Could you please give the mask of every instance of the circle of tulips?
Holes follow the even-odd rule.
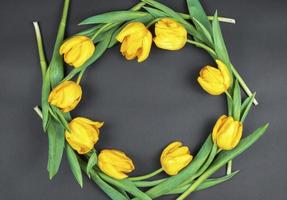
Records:
[[[68,11],[70,0],[64,0],[64,7],[51,61],[48,63],[45,58],[40,29],[37,22],[34,23],[43,80],[42,89],[41,110],[37,105],[34,109],[42,119],[43,129],[48,135],[49,146],[48,157],[48,169],[50,180],[55,176],[59,168],[64,150],[65,149],[73,175],[82,188],[83,184],[82,172],[86,173],[111,199],[118,200],[139,199],[148,200],[171,194],[178,194],[177,200],[184,199],[193,192],[206,189],[231,179],[239,171],[232,171],[232,160],[252,145],[266,131],[268,124],[262,126],[246,137],[244,131],[244,122],[251,107],[258,104],[255,98],[255,93],[252,93],[230,60],[220,28],[220,22],[235,23],[234,19],[219,17],[217,12],[212,16],[207,16],[198,0],[187,0],[188,14],[178,12],[154,0],[142,0],[129,10],[109,12],[87,18],[79,25],[92,25],[90,28],[64,39]],[[216,64],[203,67],[200,72],[197,80],[203,90],[212,95],[226,95],[228,112],[219,116],[210,135],[203,144],[196,155],[191,155],[189,148],[180,141],[172,141],[168,146],[164,148],[159,159],[161,168],[143,176],[131,177],[127,175],[136,168],[132,160],[125,152],[115,149],[109,149],[97,150],[96,144],[100,138],[100,130],[104,122],[89,119],[82,116],[72,117],[69,112],[77,107],[81,101],[82,93],[80,82],[87,68],[97,60],[108,49],[120,42],[120,52],[128,60],[136,59],[140,63],[149,58],[152,45],[159,48],[172,51],[178,50],[189,44],[205,50],[214,60]],[[217,178],[210,178],[214,173],[227,164],[226,176]],[[64,63],[73,68],[68,74],[64,75]],[[167,177],[158,179],[154,177],[160,173],[165,173]],[[246,98],[241,97],[241,89],[247,94]],[[154,25],[154,32],[149,28]]]

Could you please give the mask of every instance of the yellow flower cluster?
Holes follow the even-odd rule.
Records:
[[[178,50],[185,46],[187,39],[187,31],[182,25],[170,18],[165,18],[158,21],[155,25],[155,37],[153,38],[151,33],[145,25],[139,22],[132,22],[125,26],[115,38],[121,43],[120,52],[129,60],[136,58],[138,62],[142,62],[148,58],[153,41],[160,48],[170,50]],[[69,128],[65,133],[66,139],[70,146],[80,154],[85,154],[91,151],[99,139],[99,129],[103,126],[103,122],[98,122],[82,117],[73,118],[69,123]],[[217,68],[209,66],[205,66],[201,71],[197,80],[203,89],[212,95],[220,95],[228,90],[232,82],[230,74],[225,64],[221,60],[216,60]],[[118,150],[104,149],[99,153],[98,160],[98,165],[101,170],[108,175],[117,179],[123,179],[127,177],[129,173],[135,169],[133,162],[125,153]],[[213,129],[212,136],[213,141],[221,150],[229,150],[234,148],[240,141],[242,134],[243,126],[240,122],[235,120],[230,116],[223,115],[217,121]],[[64,59],[66,63],[76,68],[80,67],[93,55],[95,48],[93,41],[89,38],[84,36],[74,36],[64,42],[60,48],[60,54],[64,55]],[[190,153],[189,148],[180,142],[176,141],[168,145],[163,151],[160,158],[160,162],[163,170],[170,175],[176,175],[192,161],[193,157]],[[78,83],[71,81],[64,81],[54,88],[49,95],[48,102],[52,105],[56,106],[64,112],[68,112],[74,109],[80,101],[82,96],[82,91],[81,87]]]
[[[155,39],[152,38],[152,34],[144,24],[140,22],[132,22],[125,26],[117,36],[116,38],[121,44],[122,42],[120,51],[124,55],[126,59],[130,60],[137,57],[137,61],[141,62],[148,58],[151,49],[152,43],[152,39],[154,41],[157,47],[168,50],[178,50],[184,47],[187,40],[187,32],[185,28],[179,23],[172,19],[168,18],[165,18],[158,21],[155,25]]]

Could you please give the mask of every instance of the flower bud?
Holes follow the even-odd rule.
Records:
[[[155,32],[156,38],[155,36],[154,41],[157,47],[168,50],[178,50],[184,47],[187,40],[187,32],[185,28],[179,23],[172,19],[168,18],[164,18],[160,20],[155,24]]]
[[[80,86],[76,83],[72,81],[64,81],[53,89],[50,94],[48,100],[49,103],[59,108],[64,112],[68,112],[74,109],[80,101],[81,99],[82,94],[82,90]]]
[[[213,129],[212,136],[213,141],[215,142],[220,149],[226,150],[230,150],[237,146],[242,136],[243,126],[241,122],[235,120],[230,116],[228,117],[224,115],[222,115],[217,121]]]
[[[101,128],[102,127],[104,123],[103,122],[99,122],[93,121],[89,119],[81,117],[78,117],[74,119],[69,123],[70,132],[68,131],[65,132],[65,136],[67,141],[73,149],[77,151],[80,154],[85,154],[92,150],[97,142],[99,138],[99,128]]]
[[[101,170],[106,174],[116,179],[123,179],[128,177],[127,173],[129,173],[135,169],[135,168],[132,161],[125,153],[118,150],[112,150],[106,149],[101,151],[98,157],[98,165]]]
[[[207,92],[212,95],[219,95],[227,91],[231,84],[231,77],[228,69],[224,63],[219,60],[216,60],[217,66],[218,64],[218,69],[214,67],[209,66],[205,66],[200,72],[200,75],[197,80],[203,89]]]
[[[182,143],[177,141],[168,145],[163,151],[160,158],[161,165],[163,169],[167,174],[171,175],[175,175],[185,167],[192,161],[193,157],[190,153],[189,148],[185,146],[182,146]]]
[[[116,38],[121,44],[122,42],[120,50],[122,54],[127,60],[131,60],[137,57],[137,62],[141,62],[148,58],[150,51],[152,43],[152,35],[148,29],[147,29],[143,23],[137,22],[131,22],[122,29],[120,33],[116,36]]]
[[[77,68],[83,65],[93,54],[95,50],[95,47],[93,41],[89,38],[85,36],[75,36],[68,39],[61,45],[60,50],[60,55],[64,55],[64,59],[66,63]]]

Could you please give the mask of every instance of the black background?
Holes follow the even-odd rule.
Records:
[[[89,68],[83,79],[83,100],[74,112],[73,116],[81,115],[105,122],[97,148],[116,148],[125,151],[134,161],[137,170],[132,175],[140,175],[159,168],[159,156],[163,147],[173,140],[182,140],[195,154],[210,130],[218,116],[226,112],[225,97],[216,97],[206,94],[195,81],[199,71],[206,64],[214,64],[206,52],[188,45],[183,50],[172,52],[153,48],[148,60],[140,64],[135,61],[127,61],[119,54],[119,45],[106,52],[102,58]],[[83,190],[74,181],[65,157],[57,177],[50,181],[46,170],[47,154],[47,138],[41,128],[41,121],[31,108],[40,103],[41,79],[32,20],[40,21],[48,59],[50,58],[62,7],[62,1],[26,0],[0,0],[1,35],[0,40],[0,78],[1,82],[0,97],[1,106],[0,119],[1,136],[0,141],[0,199],[6,200],[27,199],[71,199],[99,200],[108,198],[91,182],[85,178]],[[192,200],[207,199],[219,200],[224,199],[285,200],[287,192],[286,157],[287,133],[286,134],[287,68],[286,53],[287,47],[287,2],[282,0],[239,0],[227,0],[217,1],[205,0],[201,1],[209,14],[213,14],[217,8],[220,15],[237,18],[237,25],[223,24],[222,28],[232,61],[251,88],[257,92],[257,98],[260,104],[251,111],[246,121],[244,131],[245,135],[267,122],[272,123],[266,134],[250,149],[234,161],[234,168],[242,171],[230,181],[205,191],[193,194]],[[67,33],[70,35],[81,29],[76,24],[86,17],[108,11],[128,9],[137,2],[130,0],[91,0],[79,1],[73,0],[71,6]],[[160,0],[178,11],[187,11],[184,0]]]

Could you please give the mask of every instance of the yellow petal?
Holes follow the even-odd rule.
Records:
[[[89,39],[88,37],[84,36],[74,36],[74,37],[67,39],[61,46],[59,52],[61,55],[66,53],[71,50],[72,47],[84,41]]]
[[[207,82],[203,79],[201,77],[197,77],[199,78],[197,79],[202,88],[207,92],[212,95],[219,95],[226,91],[226,89],[223,84],[216,84]]]
[[[120,42],[122,42],[126,36],[134,34],[141,34],[143,30],[144,32],[146,29],[146,28],[144,24],[140,22],[132,22],[130,23],[124,27],[116,37],[116,39]]]
[[[222,61],[218,60],[216,60],[216,62],[218,66],[218,67],[220,70],[224,80],[224,84],[227,90],[230,87],[231,83],[232,79],[231,81],[231,76],[227,67]]]
[[[94,45],[91,41],[87,40],[88,41],[83,42],[81,46],[81,54],[78,58],[77,60],[76,60],[72,63],[75,68],[77,68],[83,65],[93,54],[95,50],[95,46]]]
[[[137,60],[138,62],[142,62],[148,58],[151,48],[152,42],[152,34],[148,31],[144,38],[143,37],[142,45],[139,55],[137,55],[138,59]]]

